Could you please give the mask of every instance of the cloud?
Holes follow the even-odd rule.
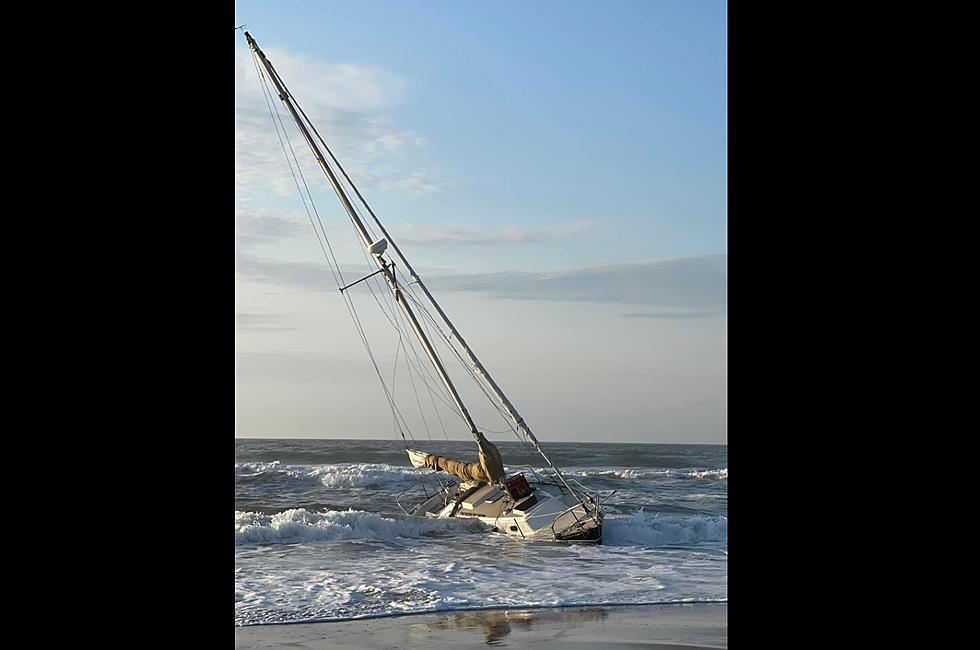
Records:
[[[640,263],[592,267],[554,273],[503,272],[499,273],[455,275],[430,278],[428,283],[432,290],[486,292],[503,298],[560,301],[564,300],[647,305],[688,309],[717,310],[727,306],[727,254],[688,257]]]
[[[358,185],[396,191],[410,195],[440,191],[446,184],[412,160],[413,152],[425,141],[412,131],[396,127],[385,116],[385,112],[402,101],[405,93],[405,82],[396,74],[375,66],[330,63],[270,48],[266,54],[327,143]],[[235,136],[236,140],[236,196],[246,200],[260,190],[270,190],[285,196],[297,190],[286,160],[249,49],[236,46]],[[325,182],[317,164],[278,98],[273,94],[270,100],[274,111],[280,112],[292,148],[300,162],[302,172],[311,188],[323,188]]]
[[[445,181],[437,180],[432,172],[426,169],[419,169],[405,174],[399,174],[396,179],[395,174],[389,172],[390,180],[386,181],[387,186],[409,196],[420,196],[443,191],[452,185]],[[362,172],[362,175],[368,176]]]
[[[266,382],[270,380],[318,384],[325,383],[349,383],[353,381],[369,381],[371,377],[368,364],[361,360],[347,360],[310,352],[296,353],[274,352],[252,352],[248,353],[238,352],[236,356],[236,374],[239,379],[254,378]]]
[[[276,241],[281,239],[306,236],[310,228],[308,218],[297,213],[283,213],[268,209],[252,208],[237,211],[235,217],[236,238],[239,245],[248,245]]]
[[[438,246],[447,244],[464,245],[496,245],[516,243],[533,243],[565,238],[591,226],[591,222],[580,221],[568,224],[547,225],[535,227],[521,226],[510,226],[494,231],[481,231],[440,225],[420,226],[413,224],[401,224],[397,226],[399,241],[420,246]]]
[[[317,264],[302,262],[288,262],[266,259],[239,252],[236,259],[236,273],[248,280],[296,289],[319,291],[332,288],[336,289],[336,283],[330,270],[326,263]]]
[[[462,291],[486,293],[500,298],[553,301],[580,301],[642,305],[706,312],[724,311],[727,307],[727,254],[719,254],[628,264],[591,267],[551,273],[538,273],[514,271],[480,274],[424,275],[427,285],[436,293],[448,291]],[[325,265],[267,260],[239,254],[238,272],[251,280],[295,288],[318,290],[335,287],[329,270]]]
[[[273,314],[246,313],[236,313],[236,329],[262,331],[290,331],[299,329],[295,327],[282,325],[286,320],[285,315]]]
[[[651,312],[629,313],[620,314],[621,316],[629,318],[662,319],[668,320],[677,319],[695,319],[710,318],[716,315],[712,312],[692,311],[686,311],[684,312]]]

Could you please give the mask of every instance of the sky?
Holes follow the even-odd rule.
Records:
[[[237,1],[236,25],[244,24],[472,349],[543,443],[550,441],[727,443],[727,4],[721,0],[577,2],[265,2]],[[245,38],[235,31],[236,437],[393,438],[399,434],[382,386],[321,251],[274,127]],[[384,285],[365,282],[349,291],[371,347],[412,437],[420,441],[470,438],[470,432],[428,376],[403,336],[401,341],[377,302]],[[348,217],[278,99],[274,100],[347,283],[376,270],[367,261]],[[505,422],[446,348],[443,357],[473,418],[493,439],[514,440]]]

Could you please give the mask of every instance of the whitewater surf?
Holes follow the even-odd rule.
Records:
[[[570,476],[582,476],[605,492],[617,491],[609,500],[602,547],[536,544],[489,532],[476,521],[412,517],[391,508],[393,495],[418,487],[419,476],[393,441],[263,440],[236,440],[236,621],[237,625],[338,620],[413,612],[475,609],[493,607],[634,604],[657,602],[727,602],[727,446],[706,445],[657,445],[557,443],[553,453]],[[503,443],[500,450],[514,467],[535,460],[517,443]],[[469,442],[446,443],[463,451]],[[569,569],[576,573],[576,581],[567,580]]]

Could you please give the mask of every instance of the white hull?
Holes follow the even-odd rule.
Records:
[[[456,482],[412,509],[411,514],[432,517],[474,518],[482,522],[492,530],[528,540],[539,541],[558,541],[602,543],[602,512],[585,497],[588,509],[566,488],[554,483],[529,482],[532,490],[528,496],[514,500],[506,491],[495,485],[482,484],[475,488],[468,489]]]

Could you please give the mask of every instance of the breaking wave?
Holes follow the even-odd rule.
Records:
[[[356,510],[312,512],[299,508],[273,514],[235,511],[236,545],[264,544],[287,544],[320,541],[363,539],[391,540],[399,537],[418,538],[486,532],[486,528],[478,522],[454,518],[386,517],[373,513]],[[660,546],[687,546],[705,543],[727,543],[727,517],[684,516],[649,514],[641,511],[628,516],[607,516],[604,521],[604,543],[609,545]]]
[[[727,594],[727,447],[713,446],[560,443],[548,451],[567,479],[579,481],[588,490],[599,494],[606,509],[603,545],[532,543],[497,532],[474,520],[413,517],[402,514],[397,505],[412,506],[437,487],[436,479],[449,479],[445,473],[423,473],[410,467],[403,445],[392,441],[236,439],[235,474],[235,625],[345,619],[442,610],[632,604],[659,602],[725,602]],[[532,482],[545,462],[519,442],[499,444],[509,475],[521,472]],[[476,459],[472,440],[441,442],[437,450],[458,459]],[[424,476],[427,493],[416,489]]]
[[[639,469],[625,468],[623,469],[585,470],[577,470],[565,473],[574,476],[588,478],[596,477],[605,478],[614,478],[628,480],[646,479],[664,476],[670,476],[673,470],[667,469],[662,469],[658,470],[650,469]]]
[[[314,465],[283,465],[278,461],[267,462],[237,463],[235,467],[237,477],[244,479],[280,479],[286,477],[294,479],[317,481],[326,487],[334,488],[389,487],[394,483],[417,480],[420,475],[419,471],[413,468],[374,463],[357,463]]]
[[[248,480],[279,479],[283,478],[316,481],[329,488],[354,488],[369,487],[388,488],[395,484],[402,484],[418,480],[423,475],[415,468],[384,463],[356,463],[305,465],[282,465],[277,461],[236,463],[236,474],[239,478]],[[596,479],[634,481],[680,478],[689,479],[728,480],[728,468],[708,469],[688,468],[682,469],[627,468],[603,469],[569,468],[566,475],[582,479]],[[511,474],[526,471],[525,467],[507,467],[507,472]],[[538,469],[539,473],[545,474],[543,469]]]
[[[565,472],[566,475],[584,478],[620,479],[629,481],[662,478],[686,478],[709,479],[727,479],[728,475],[727,468],[701,470],[696,468],[673,469],[629,468],[603,470],[575,469]]]
[[[407,467],[402,467],[385,464],[364,464],[323,465],[315,467],[309,472],[309,476],[317,478],[326,487],[387,487],[396,481],[406,481],[417,480],[421,475],[418,469]]]
[[[275,475],[282,474],[298,478],[302,476],[301,466],[284,466],[278,461],[266,462],[235,463],[236,476],[243,478],[253,478],[265,475]]]
[[[607,516],[603,523],[603,544],[620,545],[652,546],[693,545],[709,542],[727,544],[727,517],[659,515],[638,511],[629,516]]]
[[[721,469],[714,469],[701,471],[693,470],[687,473],[688,476],[701,479],[705,478],[724,479],[728,478],[728,468],[723,468]]]
[[[373,539],[386,540],[401,537],[413,538],[476,532],[486,530],[479,522],[450,519],[411,517],[400,519],[384,517],[375,513],[354,510],[313,512],[300,508],[269,515],[260,513],[235,511],[235,535],[236,545],[277,543],[284,544],[318,541],[357,539]]]

